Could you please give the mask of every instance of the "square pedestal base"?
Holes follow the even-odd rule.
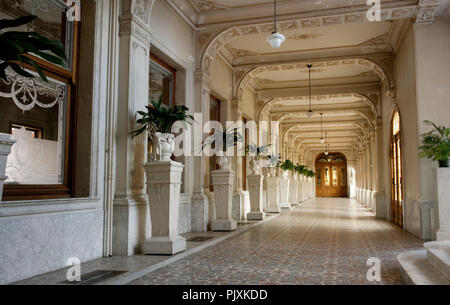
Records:
[[[265,213],[263,212],[249,212],[247,215],[247,219],[250,220],[263,220],[265,217]]]
[[[172,239],[167,236],[159,236],[157,237],[153,237],[149,240],[145,241],[143,249],[144,254],[165,255],[172,255],[179,252],[186,250],[186,241],[184,237],[178,236]]]
[[[281,208],[279,207],[268,207],[267,210],[268,213],[279,213],[281,212]]]
[[[284,209],[290,210],[291,208],[291,204],[289,203],[285,203],[287,204],[281,204],[281,208]]]
[[[234,220],[213,220],[211,223],[211,230],[214,231],[233,231],[237,229],[237,222]]]

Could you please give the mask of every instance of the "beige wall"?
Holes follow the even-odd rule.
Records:
[[[242,96],[242,106],[243,112],[247,119],[250,120],[255,120],[256,122],[256,97],[254,92],[248,87],[245,87]]]
[[[450,126],[450,118],[448,109],[450,105],[450,18],[438,17],[432,25],[415,25],[416,56],[417,94],[418,121],[420,134],[431,130],[427,125],[423,124],[423,120],[430,120],[436,123]],[[420,176],[421,182],[420,197],[423,200],[437,201],[435,187],[436,183],[433,168],[437,167],[437,162],[423,158],[420,162]]]

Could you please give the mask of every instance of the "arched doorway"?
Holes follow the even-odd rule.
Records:
[[[403,186],[402,163],[401,135],[400,120],[400,116],[397,110],[395,112],[392,119],[390,154],[391,166],[391,188],[391,209],[392,219],[394,223],[402,227],[403,227],[403,210],[402,206],[403,198]]]
[[[345,156],[340,153],[330,153],[327,155],[323,153],[316,158],[315,169],[316,167],[316,197],[347,197],[347,161]]]

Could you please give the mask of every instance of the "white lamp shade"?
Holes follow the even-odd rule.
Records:
[[[312,110],[309,110],[307,113],[308,118],[312,118],[312,117],[314,113]]]
[[[273,48],[279,48],[281,45],[285,40],[285,36],[282,34],[278,32],[274,32],[269,36],[267,37],[267,41],[271,46]]]
[[[324,138],[321,138],[320,141],[321,145],[322,144],[325,142]]]

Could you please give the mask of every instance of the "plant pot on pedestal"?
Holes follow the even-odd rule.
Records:
[[[2,199],[2,197],[4,181],[8,178],[5,174],[6,170],[7,160],[9,154],[10,154],[12,146],[16,141],[11,139],[11,135],[7,134],[0,133],[0,202]]]
[[[267,179],[267,193],[268,199],[267,197],[268,203],[267,212],[270,213],[280,213],[281,211],[279,199],[279,194],[280,188],[279,179],[277,176],[277,169],[276,167],[272,167],[269,171],[269,176]]]
[[[149,197],[151,222],[152,228],[152,237],[144,243],[144,253],[146,254],[171,255],[186,250],[186,240],[178,234],[178,226],[180,199],[180,191],[182,171],[184,166],[181,163],[172,161],[156,161],[145,164],[144,167],[147,179],[147,190]]]
[[[252,174],[247,176],[250,200],[251,210],[247,215],[247,220],[261,220],[265,218],[265,214],[262,209],[263,191],[263,176],[261,173],[260,162],[256,158],[252,158],[251,162]]]
[[[232,231],[237,229],[237,222],[232,217],[233,184],[235,176],[235,172],[231,170],[231,157],[227,156],[218,156],[217,158],[220,169],[211,172],[212,180],[214,189],[214,193],[216,213],[216,218],[211,222],[211,231]]]
[[[287,171],[283,171],[282,176],[283,177],[280,181],[280,207],[283,209],[291,209],[291,206],[289,200],[289,193],[290,183],[289,174]]]

